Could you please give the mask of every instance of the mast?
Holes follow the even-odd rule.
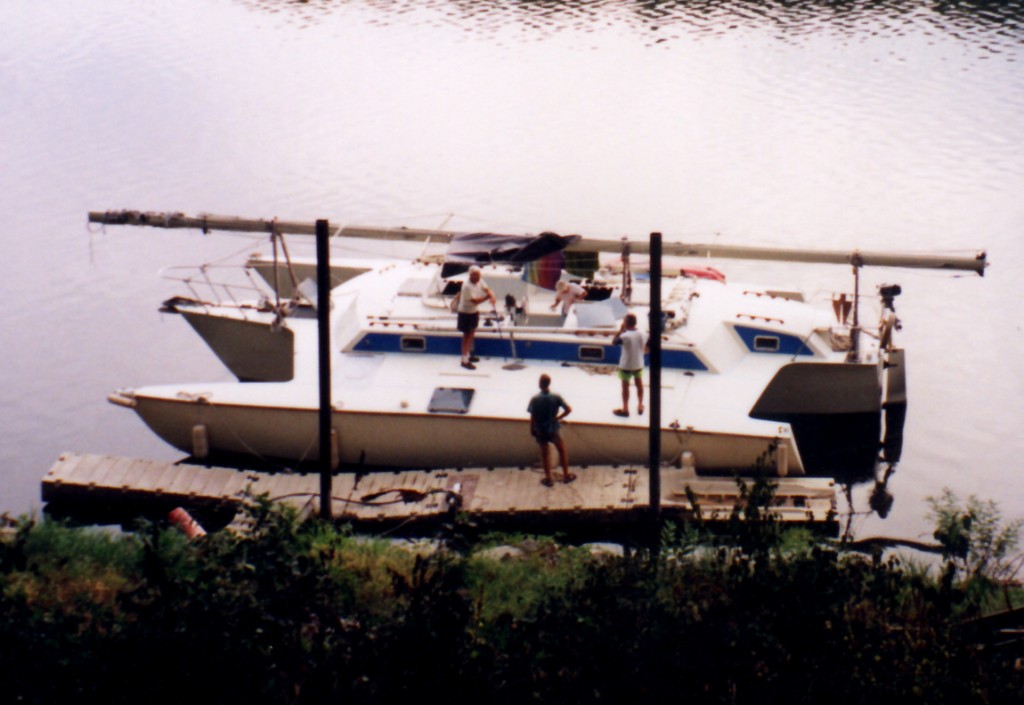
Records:
[[[983,250],[967,256],[930,253],[828,250],[669,242],[662,245],[662,254],[687,257],[783,261],[799,263],[842,264],[858,266],[874,266],[972,271],[982,276],[987,265],[987,253]],[[272,219],[255,219],[204,214],[190,217],[182,213],[168,213],[122,210],[89,213],[89,222],[110,225],[126,225],[197,229],[207,232],[217,230],[311,235],[315,234],[315,223]],[[394,241],[447,243],[456,235],[457,231],[407,228],[386,228],[370,226],[346,226],[334,232],[334,236]],[[621,254],[623,241],[584,239],[566,248],[567,252],[589,252]],[[632,254],[650,254],[649,242],[628,242]]]

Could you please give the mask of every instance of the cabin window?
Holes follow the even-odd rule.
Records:
[[[578,350],[578,359],[582,361],[594,362],[604,360],[604,348],[600,346],[580,346]]]
[[[421,336],[402,336],[400,340],[400,350],[403,352],[425,352],[426,348],[426,339]]]
[[[427,411],[434,413],[455,413],[464,414],[468,412],[475,390],[464,388],[448,388],[443,387],[434,389]]]
[[[775,336],[769,336],[759,335],[754,337],[754,350],[758,352],[778,352],[780,348],[780,339]]]

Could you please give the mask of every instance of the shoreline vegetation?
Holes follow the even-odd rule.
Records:
[[[1024,603],[1017,582],[1020,521],[1004,523],[996,504],[971,497],[964,503],[949,492],[929,500],[943,559],[930,567],[879,551],[867,556],[804,530],[785,529],[770,516],[771,484],[757,482],[725,533],[707,533],[700,524],[663,527],[658,548],[630,546],[621,554],[568,545],[550,537],[481,534],[461,515],[430,541],[406,544],[355,536],[349,531],[255,498],[249,510],[252,529],[245,533],[217,532],[192,541],[165,524],[146,522],[121,533],[24,518],[0,545],[0,675],[3,702],[197,703],[446,702],[643,702],[666,698],[696,703],[768,703],[781,701],[847,703],[1024,702],[1024,642],[993,634],[982,617]]]

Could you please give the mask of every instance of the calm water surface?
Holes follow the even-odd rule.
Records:
[[[614,238],[660,230],[669,238],[802,247],[966,251],[987,248],[993,263],[985,277],[891,270],[867,272],[864,287],[895,280],[905,291],[897,303],[909,358],[910,403],[903,459],[887,484],[895,503],[885,519],[868,512],[869,484],[854,491],[855,531],[917,537],[928,532],[926,497],[945,487],[998,500],[1007,515],[1024,516],[1022,328],[1019,315],[1024,234],[1024,8],[1020,2],[681,3],[589,2],[310,2],[54,0],[0,4],[0,213],[7,265],[4,278],[0,509],[18,513],[39,509],[39,479],[63,449],[177,459],[135,416],[104,401],[116,387],[223,378],[228,375],[180,317],[157,314],[158,304],[181,290],[158,276],[160,268],[245,254],[255,244],[239,237],[122,229],[89,231],[86,211],[131,208],[430,227],[441,225],[515,231],[551,230]],[[819,289],[849,285],[846,268],[731,263],[730,275]]]

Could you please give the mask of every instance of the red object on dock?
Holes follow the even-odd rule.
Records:
[[[205,530],[184,508],[178,507],[173,510],[169,513],[168,517],[172,524],[179,528],[189,539],[194,539],[208,534]]]

